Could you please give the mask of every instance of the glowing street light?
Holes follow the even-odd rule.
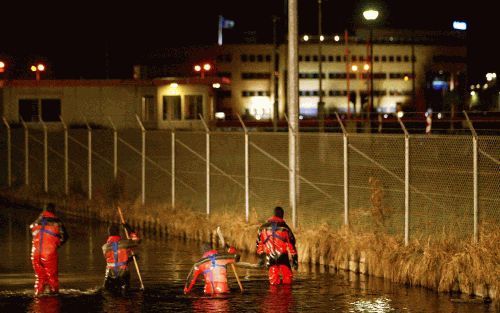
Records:
[[[211,64],[209,63],[204,63],[203,65],[199,65],[199,64],[194,65],[194,71],[200,73],[200,77],[203,78],[205,77],[205,72],[209,72],[212,68]]]
[[[309,40],[309,36],[308,35],[304,35],[303,38],[303,40],[307,42]]]
[[[379,12],[376,10],[372,9],[368,9],[363,12],[363,15],[366,20],[374,20],[378,18]]]
[[[370,69],[370,65],[366,63],[365,63],[363,67],[364,72],[365,71],[368,71]]]
[[[40,79],[40,73],[45,71],[46,69],[45,65],[41,63],[36,64],[38,65],[32,65],[30,68],[32,72],[35,72],[36,76],[36,80],[39,81]]]
[[[5,71],[6,65],[3,61],[0,61],[0,73],[3,73]]]
[[[334,41],[336,42],[340,41],[340,36],[339,35],[335,35],[334,37]]]
[[[358,66],[357,65],[353,65],[352,64],[351,69],[353,72],[357,72],[358,70]]]

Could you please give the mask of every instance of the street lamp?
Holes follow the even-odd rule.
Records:
[[[35,72],[36,76],[36,80],[39,81],[40,79],[40,73],[45,71],[45,65],[41,63],[40,63],[36,65],[32,65],[30,68],[32,72]]]
[[[210,71],[212,67],[211,64],[207,63],[202,64],[204,65],[198,65],[200,64],[195,65],[194,68],[195,72],[199,72],[202,79],[205,77],[205,72],[209,72]]]
[[[0,73],[3,73],[5,71],[6,65],[3,61],[0,61]]]
[[[368,117],[370,120],[370,113],[373,109],[373,26],[371,25],[372,21],[376,20],[379,14],[378,10],[372,9],[368,9],[363,12],[363,17],[370,23],[369,32],[370,30],[369,37],[369,54],[370,54],[368,58],[369,64],[370,74],[369,72],[370,80],[370,100],[368,110]]]

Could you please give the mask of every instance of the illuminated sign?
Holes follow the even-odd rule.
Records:
[[[463,21],[454,21],[453,24],[453,29],[458,30],[466,30],[467,28],[467,23]]]

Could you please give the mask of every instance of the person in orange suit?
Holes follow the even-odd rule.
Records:
[[[269,280],[271,285],[288,284],[292,284],[293,276],[291,268],[298,269],[298,257],[295,245],[295,238],[292,231],[283,219],[284,211],[281,207],[274,208],[274,215],[265,223],[261,225],[258,231],[258,235],[256,244],[257,248],[257,254],[262,258],[260,263],[264,263],[264,258],[266,259],[265,264],[269,269]],[[292,266],[290,263],[289,254],[292,259]]]
[[[227,253],[219,253],[217,250],[213,249],[207,244],[203,246],[203,257],[196,262],[187,278],[184,290],[185,294],[189,293],[195,284],[197,279],[200,274],[204,275],[205,284],[204,289],[204,293],[213,295],[216,294],[226,293],[230,292],[227,281],[227,264],[238,262],[239,258],[234,247],[230,247]]]
[[[106,242],[102,247],[103,252],[106,263],[106,268],[104,286],[105,290],[119,292],[124,296],[126,295],[130,286],[130,276],[129,263],[132,259],[133,255],[133,249],[137,247],[141,240],[128,224],[123,224],[123,226],[128,232],[130,236],[130,239],[123,239],[120,235],[120,229],[117,224],[113,224],[108,227],[108,237]]]
[[[50,293],[55,294],[59,293],[58,266],[58,248],[64,244],[68,239],[68,234],[61,220],[55,214],[55,205],[49,202],[45,207],[39,217],[29,226],[32,233],[32,245],[31,258],[36,278],[34,287],[35,291],[35,296],[42,295],[45,291],[46,287],[49,287]]]

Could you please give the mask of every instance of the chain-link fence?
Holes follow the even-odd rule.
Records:
[[[29,185],[54,195],[79,194],[90,199],[115,199],[120,197],[150,205],[158,203],[191,209],[202,214],[231,212],[246,218],[255,214],[261,219],[268,216],[274,206],[285,206],[286,220],[292,221],[292,208],[287,205],[290,201],[288,132],[222,131],[204,132],[127,129],[123,130],[82,128],[52,128],[4,127],[0,137],[0,183],[4,186]],[[355,232],[382,232],[408,238],[437,238],[443,236],[461,239],[475,238],[486,225],[498,226],[500,221],[500,136],[409,135],[318,133],[303,132],[298,135],[297,186],[296,227],[311,228],[326,224],[336,230],[346,223]]]

